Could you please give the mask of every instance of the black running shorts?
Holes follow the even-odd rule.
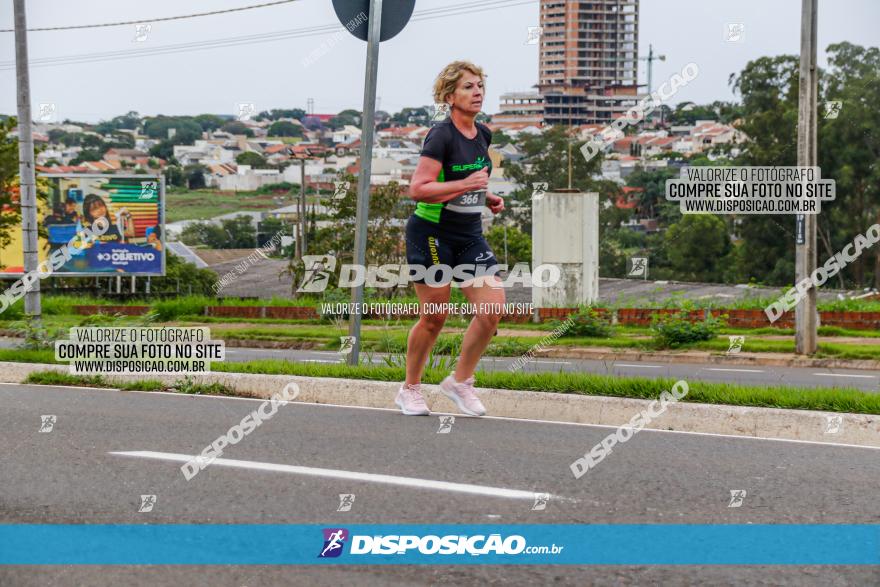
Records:
[[[414,215],[409,218],[406,227],[406,255],[408,264],[425,267],[431,277],[428,283],[447,283],[450,279],[460,283],[482,273],[491,274],[490,269],[498,265],[498,261],[484,237],[478,214],[473,223],[466,226],[456,225],[445,228],[442,223],[433,223]],[[450,272],[430,269],[438,264],[450,267]],[[426,279],[414,277],[412,281],[416,283],[425,283]]]

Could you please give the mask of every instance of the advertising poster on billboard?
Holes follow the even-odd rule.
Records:
[[[66,249],[65,262],[55,273],[73,276],[98,275],[164,275],[164,245],[163,224],[164,182],[160,176],[134,175],[89,175],[83,174],[65,175],[43,174],[40,180],[49,183],[49,196],[47,205],[39,210],[38,219],[41,234],[39,252],[41,262],[58,250]],[[21,241],[13,240],[0,253],[4,266],[0,274],[22,274]],[[83,240],[83,230],[92,228],[96,235],[93,239]],[[102,234],[98,234],[97,226],[106,227]]]

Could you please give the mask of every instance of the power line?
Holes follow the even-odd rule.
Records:
[[[256,34],[137,49],[106,52],[88,53],[56,57],[30,59],[30,67],[48,67],[89,63],[171,54],[270,42],[293,38],[298,38],[325,34],[336,31],[346,31],[339,23]],[[427,9],[415,12],[411,20],[415,22],[483,11],[536,3],[537,0],[479,0],[475,2],[445,6],[441,8]],[[0,71],[12,70],[15,66],[14,61],[0,62]]]
[[[55,27],[27,28],[28,32],[54,31],[112,27],[121,26],[188,19],[243,11],[277,5],[290,3],[298,0],[275,0],[277,1],[242,7],[199,13],[168,17],[164,17],[131,21],[126,21],[86,25],[61,26]],[[15,29],[0,29],[0,33],[13,32]]]
[[[79,54],[66,56],[34,59],[30,60],[31,67],[64,65],[166,54],[185,52],[191,50],[209,49],[223,47],[231,47],[236,45],[275,41],[293,37],[308,36],[329,32],[335,29],[338,25],[325,25],[318,27],[288,30],[270,33],[223,38],[212,40],[177,44],[141,49]],[[14,61],[0,62],[0,70],[8,69],[14,66]]]

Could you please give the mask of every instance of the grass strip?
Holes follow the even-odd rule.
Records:
[[[851,388],[801,388],[790,386],[749,386],[712,382],[688,381],[690,390],[684,401],[698,403],[871,414],[880,414],[880,395]],[[621,377],[583,373],[548,372],[537,373],[479,372],[475,375],[478,387],[644,399],[657,399],[662,391],[668,391],[676,380],[669,378]],[[404,378],[404,369],[399,367],[375,366],[350,366],[346,364],[301,363],[274,359],[265,359],[240,363],[212,363],[214,372],[228,372],[287,375],[401,382]],[[34,373],[24,382],[72,385],[99,385],[104,378],[100,376],[75,376],[64,373]],[[15,351],[0,348],[0,361],[16,360],[20,362],[55,363],[53,351]],[[187,386],[184,380],[166,388],[183,392],[219,395],[237,395],[234,391],[219,384]],[[438,384],[448,373],[435,370],[427,370],[423,379],[425,383]],[[122,385],[104,381],[105,386],[118,388]],[[134,385],[151,386],[142,381]]]
[[[792,386],[772,386],[760,387],[700,381],[688,381],[690,390],[684,401],[699,403],[872,414],[880,414],[880,394],[873,394],[850,388],[800,388]],[[477,371],[476,386],[487,388],[564,393],[645,399],[658,399],[661,392],[669,390],[676,380],[669,378],[621,377],[582,373],[549,372],[537,373],[512,373],[504,371]],[[215,365],[215,371],[274,374],[401,382],[404,378],[404,368],[380,367],[358,367],[340,364],[297,363],[274,359],[266,359],[244,363],[224,363]],[[448,373],[428,370],[422,381],[431,384],[438,384]]]
[[[69,385],[104,388],[120,389],[126,391],[173,391],[185,394],[200,395],[244,395],[218,382],[213,382],[208,384],[196,383],[184,377],[173,384],[169,385],[157,380],[146,379],[137,381],[122,382],[110,381],[100,375],[77,375],[61,372],[43,371],[31,373],[21,382],[25,384],[56,385]]]

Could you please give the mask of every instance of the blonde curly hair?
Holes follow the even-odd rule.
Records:
[[[446,66],[440,73],[435,80],[433,88],[434,99],[435,103],[446,103],[446,98],[454,93],[458,83],[466,71],[480,77],[485,84],[486,75],[480,67],[468,61],[454,61]]]

